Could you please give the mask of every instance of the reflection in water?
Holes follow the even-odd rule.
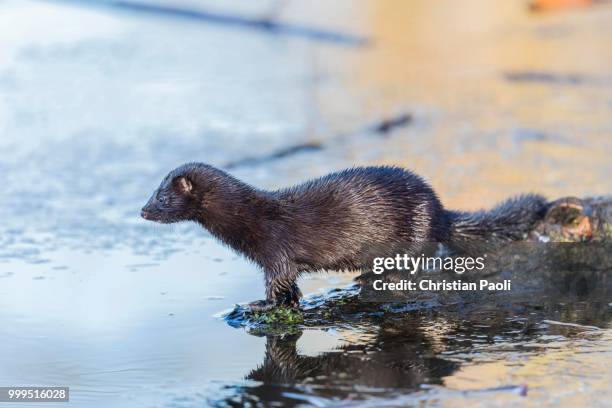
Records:
[[[482,394],[514,393],[516,384],[492,383],[483,377],[484,388],[476,383],[468,384],[452,379],[453,374],[464,364],[475,359],[481,362],[502,361],[508,356],[518,352],[525,358],[554,352],[555,345],[565,337],[588,346],[589,341],[597,340],[604,333],[598,330],[590,335],[589,328],[542,323],[545,318],[587,322],[603,327],[612,319],[607,302],[581,302],[562,306],[552,304],[520,310],[485,308],[467,313],[438,313],[412,314],[404,318],[386,319],[377,324],[373,322],[365,329],[373,334],[367,341],[353,341],[330,352],[325,352],[315,357],[300,355],[296,343],[302,333],[279,336],[271,335],[267,336],[265,357],[261,365],[246,375],[246,379],[256,381],[261,384],[236,387],[231,396],[223,400],[210,400],[216,405],[238,406],[245,403],[280,402],[293,406],[305,401],[322,405],[333,405],[341,400],[358,400],[375,397],[380,403],[386,400],[406,403],[415,403],[418,398],[432,399],[455,396],[452,391],[428,396],[409,396],[412,392],[420,389],[423,384],[431,385],[451,383],[463,390],[467,389]],[[491,384],[491,389],[486,388],[486,384]]]
[[[313,393],[319,398],[335,399],[360,398],[369,395],[383,395],[388,393],[387,389],[394,389],[392,393],[404,393],[418,390],[421,384],[442,384],[441,378],[451,374],[459,365],[434,356],[432,346],[416,325],[409,331],[398,331],[393,327],[381,328],[379,335],[364,343],[352,343],[314,357],[300,355],[295,344],[302,333],[280,336],[267,336],[265,357],[261,365],[246,376],[247,379],[261,382],[261,385],[242,389],[241,397],[244,401],[295,402],[294,398],[285,396],[295,384],[300,384],[299,388],[309,390],[306,395]]]
[[[236,387],[230,397],[213,402],[219,406],[266,401],[297,405],[304,401],[319,405],[333,405],[343,400],[375,399],[380,403],[415,403],[417,399],[454,398],[452,388],[469,391],[465,395],[508,394],[516,397],[526,392],[522,384],[491,382],[486,378],[470,384],[460,380],[464,366],[470,367],[474,362],[503,365],[506,358],[532,358],[544,354],[552,353],[565,342],[572,342],[575,349],[602,347],[608,353],[612,352],[610,342],[602,341],[611,318],[612,281],[607,278],[607,273],[565,271],[566,279],[560,278],[556,284],[530,288],[528,293],[515,292],[475,302],[409,309],[400,303],[395,305],[363,304],[350,290],[344,299],[336,298],[325,304],[316,299],[306,302],[305,325],[308,329],[340,330],[343,345],[314,356],[300,354],[298,340],[303,332],[281,335],[269,333],[266,337],[266,352],[262,363],[244,377],[248,380],[258,381],[258,385]],[[453,384],[450,390],[414,395],[424,384],[429,386]],[[262,332],[260,327],[251,332],[257,335]],[[527,273],[538,274],[534,269]]]

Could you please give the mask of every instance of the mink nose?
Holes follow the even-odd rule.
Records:
[[[141,209],[141,217],[145,219],[148,219],[149,217],[149,212],[143,209],[142,211]]]

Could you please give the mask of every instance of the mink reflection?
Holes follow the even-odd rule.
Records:
[[[502,351],[521,346],[526,342],[537,342],[554,335],[585,338],[580,324],[604,327],[612,320],[612,314],[608,305],[612,289],[602,278],[587,285],[583,278],[567,282],[557,295],[511,301],[500,297],[496,301],[468,305],[426,306],[416,310],[385,308],[373,303],[363,304],[355,297],[347,299],[340,304],[328,304],[307,311],[304,324],[308,328],[335,328],[358,325],[362,334],[359,338],[349,337],[343,345],[332,351],[325,351],[316,356],[300,354],[298,341],[303,331],[286,335],[267,334],[265,353],[260,365],[245,375],[245,379],[257,381],[255,385],[236,387],[233,395],[224,402],[231,406],[260,401],[277,401],[293,407],[308,402],[291,398],[299,388],[301,395],[311,395],[316,398],[364,399],[378,395],[379,389],[393,387],[399,395],[409,398],[411,393],[421,389],[421,384],[443,385],[445,377],[452,376],[462,365],[444,355],[463,354],[474,352],[492,360],[505,358],[498,345],[504,344]],[[556,326],[550,322],[562,320],[568,315],[579,324],[575,326]],[[546,353],[546,349],[535,348],[532,353]],[[597,339],[596,332],[588,338]]]

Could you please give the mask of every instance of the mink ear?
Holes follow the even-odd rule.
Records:
[[[183,177],[178,177],[176,180],[176,184],[181,192],[187,194],[185,193],[190,193],[192,190],[192,183],[187,178]]]

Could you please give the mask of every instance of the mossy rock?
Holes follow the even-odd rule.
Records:
[[[252,312],[251,320],[258,324],[272,324],[291,325],[300,324],[304,322],[303,314],[299,309],[283,307],[277,307],[271,310],[263,312]]]
[[[223,317],[228,324],[234,327],[245,327],[252,333],[256,334],[259,332],[268,334],[273,332],[284,333],[290,333],[299,330],[300,325],[304,324],[304,319],[303,312],[299,309],[284,307],[279,307],[266,311],[252,311],[248,305],[237,305],[234,309]]]

